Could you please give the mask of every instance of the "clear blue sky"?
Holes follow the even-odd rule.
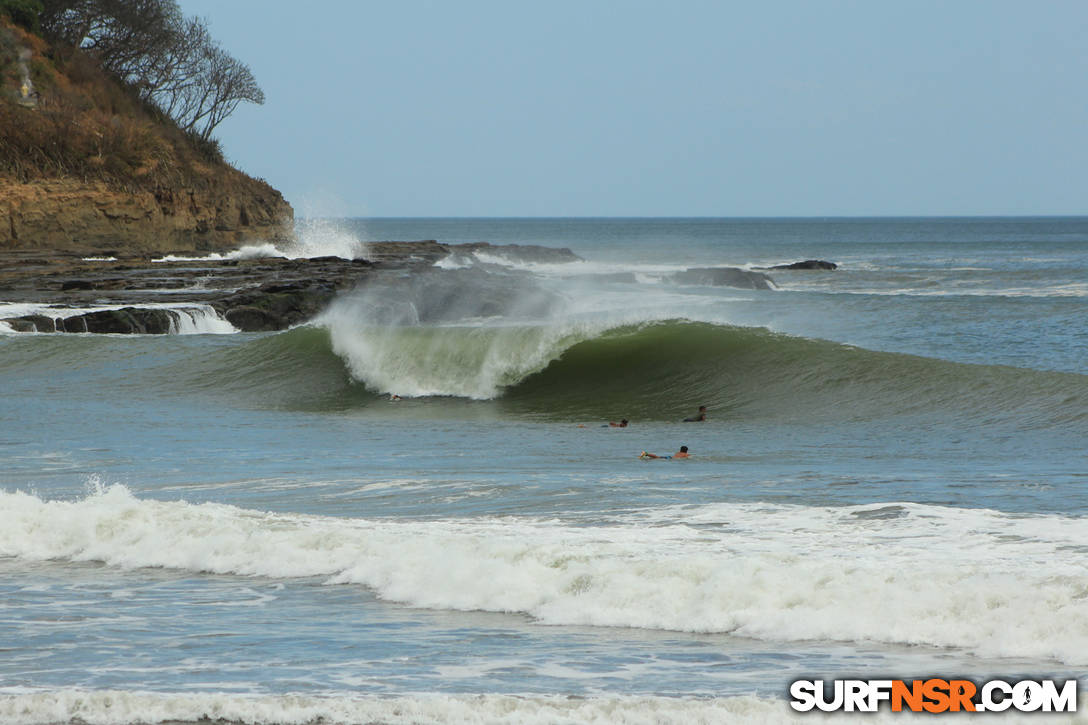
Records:
[[[243,106],[217,130],[229,157],[240,167],[280,188],[302,216],[740,216],[1088,214],[1088,2],[1073,0],[698,2],[493,1],[489,2],[179,0],[185,14],[205,16],[221,45],[251,66],[268,99],[264,106]]]

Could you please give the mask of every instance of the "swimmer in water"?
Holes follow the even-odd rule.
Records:
[[[640,453],[640,458],[647,459],[664,459],[662,460],[674,459],[689,458],[688,447],[682,445],[677,453],[670,455],[660,456],[644,451]]]
[[[707,407],[704,405],[699,407],[696,417],[686,418],[681,422],[705,422],[707,419]]]
[[[612,421],[609,422],[609,427],[616,427],[623,428],[628,427],[629,421],[626,419],[622,419],[619,423]]]

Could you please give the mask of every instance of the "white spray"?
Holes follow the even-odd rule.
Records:
[[[34,107],[37,105],[37,95],[29,71],[28,62],[32,55],[31,50],[24,48],[20,50],[17,63],[21,78],[20,93],[20,103],[27,106]]]
[[[855,640],[959,648],[986,657],[1043,658],[1078,666],[1088,665],[1088,570],[1078,553],[1088,542],[1088,523],[1082,518],[1052,514],[1026,515],[908,503],[838,507],[733,503],[645,510],[618,517],[613,524],[588,527],[551,519],[520,517],[393,521],[267,513],[220,504],[141,500],[121,486],[91,486],[86,499],[50,502],[29,494],[0,492],[0,556],[28,560],[97,561],[119,568],[158,567],[241,576],[323,577],[327,584],[365,585],[385,599],[436,609],[520,612],[546,624],[724,632],[771,641]]]

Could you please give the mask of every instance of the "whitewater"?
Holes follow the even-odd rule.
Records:
[[[278,333],[239,333],[207,306],[160,304],[178,313],[171,335],[0,334],[0,721],[13,723],[260,722],[655,722],[802,722],[787,706],[788,684],[798,678],[872,677],[1081,678],[1088,664],[1088,355],[1088,219],[408,219],[311,221],[291,248],[254,245],[219,257],[365,255],[369,240],[417,239],[569,247],[582,261],[545,264],[515,249],[458,254],[411,274],[376,272],[313,320]],[[834,261],[834,271],[771,269],[806,258]],[[77,314],[42,303],[32,308],[0,302],[9,313]],[[671,454],[683,444],[690,460],[640,460],[640,451]],[[710,409],[707,422],[684,423],[702,404]]]

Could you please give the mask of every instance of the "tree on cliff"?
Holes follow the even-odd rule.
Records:
[[[183,16],[175,0],[42,0],[43,9],[38,16],[44,33],[58,43],[71,49],[78,48],[94,57],[102,67],[133,87],[142,99],[154,105],[177,123],[179,127],[203,141],[208,141],[214,129],[244,101],[259,104],[264,103],[264,95],[248,67],[225,51],[211,37],[204,20]]]
[[[175,36],[175,41],[135,83],[142,97],[156,105],[176,121],[183,130],[198,134],[202,140],[208,140],[213,130],[226,118],[230,116],[242,101],[263,104],[264,95],[248,67],[223,50],[209,38],[206,27],[200,19],[190,19],[181,26]]]
[[[0,0],[0,15],[6,15],[14,23],[34,33],[40,33],[39,15],[43,9],[42,3],[38,0]]]
[[[40,16],[42,27],[46,34],[59,43],[72,48],[80,48],[94,57],[105,70],[127,80],[130,74],[171,43],[171,27],[175,16],[181,15],[175,3],[158,0],[43,0],[44,9]]]

